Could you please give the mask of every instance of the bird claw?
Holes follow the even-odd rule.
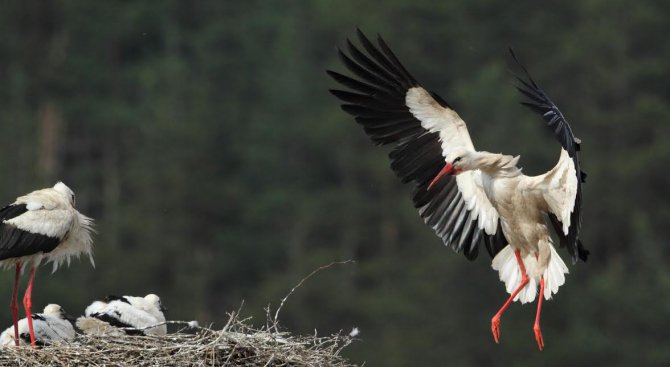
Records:
[[[540,328],[539,325],[535,325],[533,329],[535,334],[535,338],[538,345],[540,351],[542,351],[544,347],[544,343],[542,333]]]
[[[500,336],[500,317],[497,315],[492,318],[491,323],[491,328],[494,340],[497,344],[499,344]]]

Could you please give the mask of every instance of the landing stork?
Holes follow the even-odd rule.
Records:
[[[525,73],[525,78],[517,77],[520,84],[517,88],[528,100],[521,103],[540,114],[561,145],[559,162],[547,173],[537,176],[525,176],[517,165],[519,157],[475,150],[465,123],[449,104],[435,93],[423,88],[403,66],[380,36],[376,47],[359,29],[358,38],[365,53],[348,41],[349,56],[340,50],[339,55],[343,63],[357,78],[351,77],[329,70],[328,75],[350,90],[330,90],[334,95],[344,102],[342,109],[354,117],[375,144],[394,146],[390,154],[391,167],[404,183],[412,182],[414,188],[413,201],[425,223],[432,228],[445,244],[472,261],[476,258],[482,241],[493,259],[492,264],[511,295],[491,320],[491,329],[496,344],[500,338],[500,318],[512,301],[534,302],[538,285],[540,289],[534,331],[537,345],[542,351],[544,343],[540,327],[540,313],[543,299],[550,299],[564,283],[568,269],[554,248],[546,220],[546,216],[560,239],[560,247],[566,247],[573,263],[579,259],[586,261],[588,253],[580,241],[582,183],[586,176],[581,170],[579,156],[580,141],[575,137],[563,114],[535,82],[512,53],[513,58]]]
[[[26,312],[31,344],[35,347],[35,337],[31,315],[32,300],[31,296],[36,268],[43,260],[53,264],[53,272],[65,261],[68,265],[72,256],[88,255],[93,266],[91,235],[93,220],[79,213],[75,208],[75,193],[63,183],[59,182],[52,188],[37,190],[16,199],[14,203],[0,209],[0,266],[4,269],[15,267],[15,277],[10,307],[12,312],[14,327],[14,337],[17,347],[19,338],[18,315],[18,280],[23,266],[31,266],[30,275],[23,301]]]

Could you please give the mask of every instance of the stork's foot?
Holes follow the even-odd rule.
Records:
[[[544,347],[544,343],[542,333],[539,325],[536,324],[533,329],[535,334],[535,338],[538,345],[540,351],[542,351]]]
[[[492,318],[491,323],[491,329],[493,336],[494,340],[498,345],[500,338],[500,315],[496,315]]]

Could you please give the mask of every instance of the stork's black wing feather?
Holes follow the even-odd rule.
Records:
[[[19,216],[27,212],[26,204],[13,204],[0,209],[0,260],[25,256],[40,253],[47,253],[51,251],[60,243],[60,239],[36,233],[28,232],[6,222],[6,221]]]
[[[105,322],[114,327],[121,328],[129,335],[146,335],[142,330],[135,329],[134,326],[124,322],[119,319],[120,315],[116,315],[108,313],[94,313],[90,316],[102,321]]]
[[[6,222],[6,221],[19,216],[28,211],[25,204],[13,204],[0,209],[0,260],[2,260],[36,254],[40,252],[44,253],[51,252],[60,243],[60,239],[37,233],[28,232]]]
[[[332,94],[343,102],[342,109],[353,116],[375,144],[395,146],[389,155],[392,169],[403,183],[412,183],[414,187],[413,201],[425,223],[432,227],[445,244],[458,252],[462,251],[469,260],[477,258],[479,242],[484,241],[488,252],[492,257],[507,244],[500,226],[494,236],[483,233],[472,213],[466,208],[465,201],[458,190],[455,177],[444,177],[428,190],[431,181],[445,165],[438,133],[431,132],[421,126],[421,122],[410,111],[405,101],[408,90],[420,86],[413,76],[407,71],[380,36],[377,40],[377,45],[373,44],[359,29],[358,38],[364,52],[347,40],[348,55],[338,49],[339,58],[356,79],[330,70],[326,71],[333,79],[350,90],[331,90]],[[443,107],[451,108],[444,99],[429,91],[433,98]]]
[[[104,298],[104,302],[109,303],[116,300],[126,303],[130,305],[131,304],[129,300],[126,297],[114,295],[109,295]]]
[[[550,220],[560,240],[561,247],[566,246],[574,264],[579,259],[586,262],[589,252],[583,246],[579,238],[582,217],[581,213],[582,185],[585,181],[586,175],[581,169],[579,153],[581,141],[575,137],[570,126],[562,113],[549,97],[534,81],[525,67],[521,64],[512,50],[510,49],[511,56],[523,71],[528,80],[516,75],[517,80],[522,84],[516,87],[529,100],[520,103],[542,116],[548,127],[572,159],[577,177],[577,189],[574,208],[570,218],[570,225],[567,236],[563,231],[561,221],[554,215],[550,213]]]

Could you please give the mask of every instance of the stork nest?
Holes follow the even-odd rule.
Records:
[[[267,326],[261,329],[255,329],[232,314],[224,329],[216,330],[202,327],[186,328],[174,333],[163,336],[143,336],[79,335],[75,341],[47,346],[34,350],[29,347],[8,347],[0,349],[0,366],[210,366],[297,366],[354,366],[340,355],[341,351],[353,341],[348,335],[337,334],[326,337],[312,336],[294,336],[278,331],[276,324]],[[185,322],[171,321],[170,324],[189,324]]]

